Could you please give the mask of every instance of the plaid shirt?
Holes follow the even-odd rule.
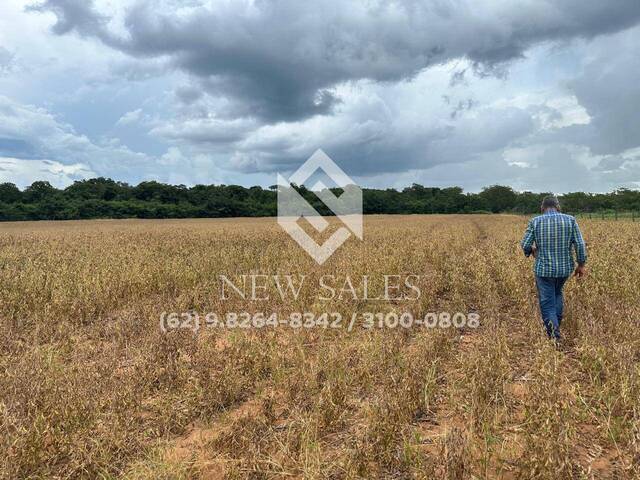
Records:
[[[533,243],[537,248],[534,270],[536,276],[545,277],[567,277],[574,271],[574,261],[571,248],[575,249],[577,260],[580,265],[587,261],[586,247],[580,229],[574,217],[550,209],[543,214],[530,220],[521,245],[526,256],[531,255]]]

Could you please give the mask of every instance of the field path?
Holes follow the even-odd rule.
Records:
[[[444,460],[437,471],[438,476],[444,478],[459,478],[473,473],[484,478],[572,478],[609,479],[628,478],[634,459],[622,453],[614,441],[604,440],[600,418],[586,416],[581,412],[588,399],[580,395],[580,385],[588,381],[576,350],[575,326],[571,317],[571,299],[567,300],[569,313],[562,347],[558,352],[546,339],[540,322],[534,290],[529,288],[529,300],[523,312],[521,303],[509,295],[507,269],[502,268],[491,255],[492,246],[500,242],[475,218],[470,223],[476,231],[477,244],[473,247],[482,253],[490,277],[485,278],[486,295],[482,310],[489,313],[478,330],[462,330],[454,341],[454,352],[446,358],[439,381],[440,389],[430,414],[416,421],[415,430],[425,451],[431,456],[442,456]],[[538,464],[545,462],[551,466],[547,471]],[[572,426],[566,431],[563,422]]]

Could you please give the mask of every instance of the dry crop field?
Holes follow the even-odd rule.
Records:
[[[527,219],[513,216],[366,216],[364,242],[352,238],[320,268],[270,219],[51,222],[0,224],[0,478],[117,478],[136,479],[301,478],[364,479],[387,478],[640,478],[640,223],[580,220],[590,253],[590,277],[567,283],[563,349],[557,350],[546,341],[538,314],[530,261],[521,255],[518,245]],[[427,328],[423,326],[373,328],[266,326],[262,328],[159,328],[161,312],[231,312],[341,312],[346,317],[364,312],[409,312],[417,319],[429,312],[476,312],[480,317],[479,327]],[[305,275],[307,288],[282,300],[270,282],[260,292],[267,300],[244,299],[234,290],[222,299],[220,274],[237,283],[242,275],[264,275]],[[371,294],[380,295],[383,275],[418,275],[419,299],[363,299],[362,277],[369,277]],[[353,279],[354,290],[327,300],[318,299],[317,283],[326,274],[341,288],[346,277]]]

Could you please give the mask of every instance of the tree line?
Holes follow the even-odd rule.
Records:
[[[0,183],[0,221],[114,218],[171,218],[276,216],[277,212],[277,186],[266,188],[255,186],[248,188],[236,185],[198,185],[191,187],[146,181],[135,186],[105,178],[77,181],[64,189],[57,189],[45,181],[37,181],[22,190],[11,183]],[[480,193],[466,193],[459,187],[437,188],[414,184],[401,190],[391,189],[363,189],[363,210],[365,214],[490,213],[511,213],[528,214],[538,212],[542,198],[549,193],[519,192],[507,186],[496,185],[485,188]],[[640,211],[640,190],[620,189],[609,193],[593,193],[575,192],[559,196],[564,211],[575,213],[599,212],[607,210],[624,211]],[[323,215],[331,215],[330,211],[312,191],[303,186],[294,186],[299,193]],[[332,189],[337,195],[341,189]]]

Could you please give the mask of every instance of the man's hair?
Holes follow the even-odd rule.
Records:
[[[544,197],[542,203],[541,208],[543,211],[547,209],[554,208],[552,209],[560,210],[560,205],[559,201],[557,197],[553,195],[549,195],[549,196]]]

